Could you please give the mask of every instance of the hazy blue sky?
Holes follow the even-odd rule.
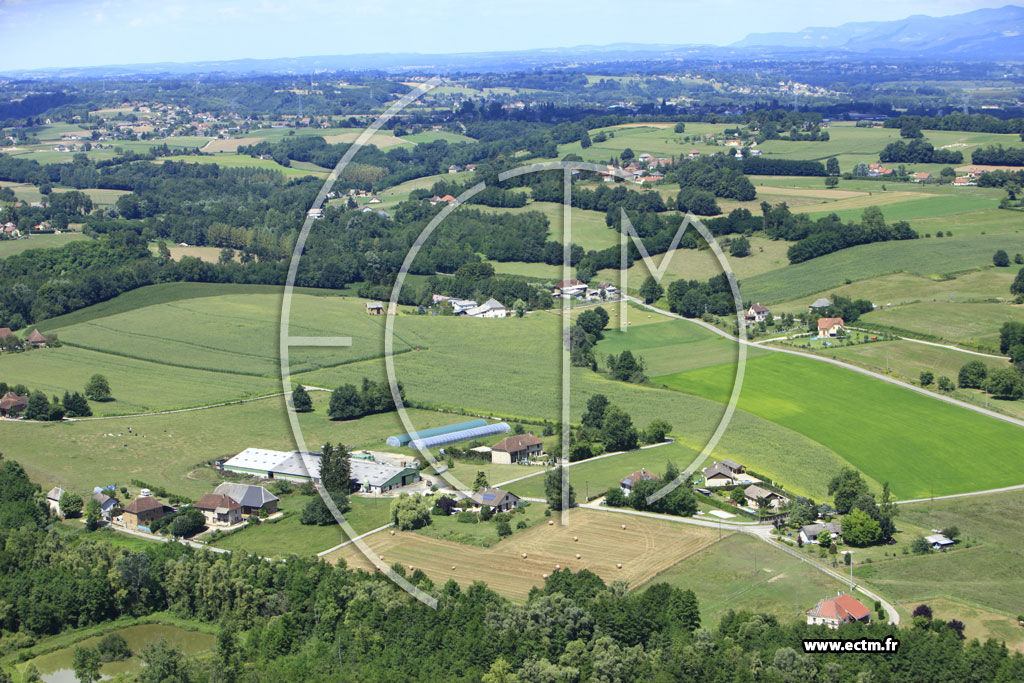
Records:
[[[1008,4],[1005,0],[870,0],[836,3],[751,0],[617,0],[517,0],[513,1],[465,0],[162,0],[0,0],[0,70],[172,61],[189,61],[390,52],[464,52],[607,44],[615,42],[729,44],[752,32],[799,30],[807,26],[829,26],[851,21],[899,19],[912,14],[943,15]]]

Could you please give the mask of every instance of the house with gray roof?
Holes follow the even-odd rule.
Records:
[[[799,534],[800,539],[805,543],[819,543],[819,537],[823,534],[828,534],[828,538],[833,539],[841,539],[842,532],[841,527],[841,522],[826,522],[812,524],[801,527]]]
[[[92,495],[92,499],[97,501],[100,506],[100,510],[101,518],[108,521],[118,514],[120,505],[118,500],[100,491],[95,491]]]
[[[819,298],[809,305],[809,313],[814,313],[816,310],[830,307],[832,303],[829,299],[825,298]]]
[[[62,516],[59,505],[60,499],[64,492],[64,489],[57,487],[53,487],[46,495],[46,501],[51,511],[58,516]]]
[[[265,510],[268,515],[277,512],[279,498],[270,493],[266,488],[262,486],[228,482],[224,482],[216,487],[214,493],[220,495],[226,495],[242,506],[242,515],[259,514],[259,510]]]
[[[494,513],[505,512],[517,508],[519,503],[519,497],[510,492],[495,488],[482,488],[473,494],[470,498],[474,508],[478,510],[484,507],[490,507]]]

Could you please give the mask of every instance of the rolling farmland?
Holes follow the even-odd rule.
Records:
[[[1024,467],[1014,453],[1021,437],[1021,428],[826,364],[781,354],[749,360],[739,407],[801,433],[830,448],[861,471],[881,482],[888,481],[897,498],[912,498],[980,490],[1018,484],[1024,477]],[[685,391],[724,402],[728,396],[722,389],[722,381],[734,371],[726,364],[658,378],[654,381]]]

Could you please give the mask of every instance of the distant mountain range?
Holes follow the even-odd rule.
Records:
[[[835,52],[915,56],[956,59],[1015,60],[1024,55],[1024,7],[1008,5],[1001,8],[981,9],[962,14],[940,17],[917,15],[896,21],[847,23],[837,27],[811,27],[795,33],[762,33],[752,34],[731,46],[738,49],[765,48],[794,48]]]
[[[559,65],[580,65],[632,61],[771,58],[794,59],[839,57],[920,59],[962,61],[1024,61],[1024,7],[1009,5],[999,8],[981,9],[961,14],[941,17],[918,15],[895,21],[849,23],[836,27],[813,27],[790,33],[755,33],[729,46],[687,45],[618,44],[501,52],[441,54],[392,53],[178,63],[156,63],[76,68],[72,67],[17,71],[4,74],[17,77],[110,77],[137,75],[222,73],[234,75],[268,73],[310,73],[315,71],[376,70],[399,73],[406,72],[447,73],[458,71],[508,71]]]

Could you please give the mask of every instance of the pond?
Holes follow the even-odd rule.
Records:
[[[215,636],[201,632],[187,631],[176,626],[156,624],[141,624],[116,630],[126,641],[134,656],[126,660],[102,664],[101,672],[104,678],[109,678],[119,674],[138,671],[143,665],[140,654],[144,648],[163,639],[186,654],[197,654],[213,648],[215,643]],[[74,647],[96,647],[100,641],[107,633],[103,635],[89,638],[70,646],[36,658],[30,661],[39,671],[45,683],[77,683],[72,666]]]

